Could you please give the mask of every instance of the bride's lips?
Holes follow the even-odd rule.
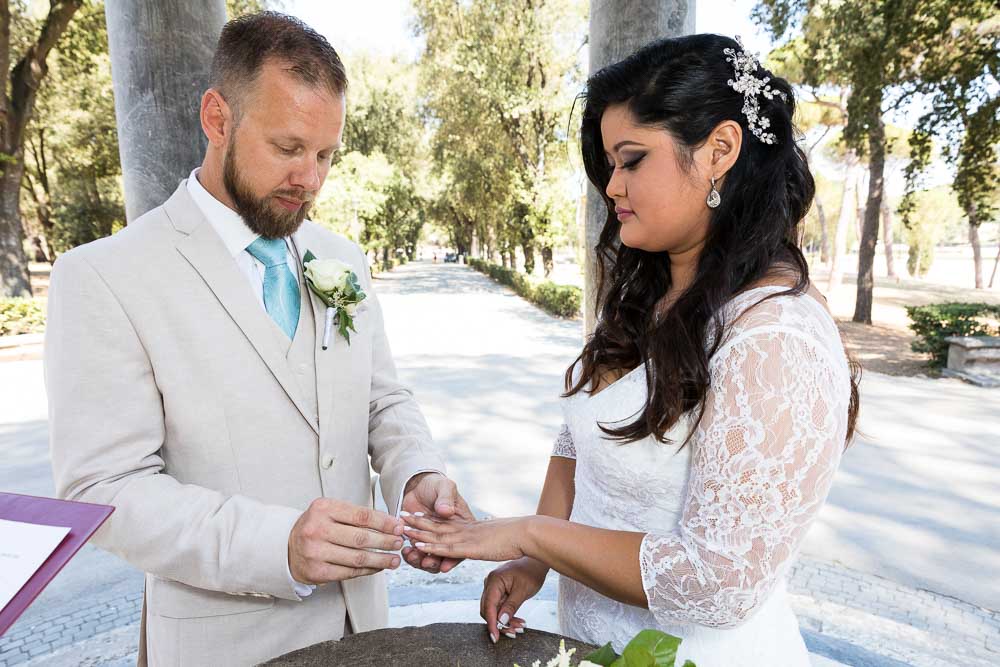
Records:
[[[624,221],[629,218],[635,215],[632,210],[621,207],[615,207],[615,211],[619,220],[620,221]]]

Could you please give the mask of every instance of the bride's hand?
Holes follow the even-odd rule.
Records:
[[[486,621],[487,629],[494,644],[501,634],[513,638],[524,631],[525,621],[515,615],[524,602],[535,595],[542,588],[549,568],[539,561],[529,558],[523,558],[504,564],[493,570],[486,578],[481,599],[480,616]]]
[[[476,521],[456,516],[444,521],[423,516],[409,515],[401,517],[405,523],[404,534],[417,549],[426,554],[450,558],[467,558],[490,561],[506,561],[520,558],[525,555],[524,548],[528,536],[527,532],[528,522],[534,517],[524,517]]]

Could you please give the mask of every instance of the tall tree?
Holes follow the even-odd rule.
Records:
[[[38,89],[48,70],[47,59],[75,13],[83,5],[83,0],[51,0],[49,10],[37,33],[24,50],[19,52],[12,50],[11,29],[11,2],[0,2],[0,72],[9,77],[8,84],[0,95],[0,297],[31,296],[27,259],[23,246],[24,236],[20,213],[20,197],[24,166],[24,142],[27,126],[33,113]],[[16,56],[17,62],[11,68],[11,63]]]
[[[934,139],[940,142],[945,160],[956,170],[952,186],[968,221],[968,234],[974,257],[974,284],[977,289],[983,287],[983,270],[978,226],[995,216],[997,195],[1000,190],[1000,170],[998,166],[998,149],[1000,145],[1000,23],[995,2],[988,0],[966,0],[960,3],[927,0],[936,15],[936,22],[947,28],[932,35],[923,43],[925,51],[918,65],[920,77],[917,89],[930,97],[930,108],[920,119],[910,141],[913,158],[907,169],[907,195],[900,207],[908,224],[912,216],[921,174],[931,160]]]
[[[801,26],[801,37],[807,46],[803,54],[805,78],[814,86],[832,82],[850,89],[844,138],[848,146],[867,158],[869,167],[868,190],[860,239],[857,291],[854,321],[870,324],[874,283],[873,269],[884,190],[887,143],[883,115],[907,102],[908,97],[900,87],[913,79],[912,64],[919,55],[919,39],[928,32],[928,17],[923,7],[925,0],[883,0],[879,2],[843,2],[839,0],[760,0],[755,11],[755,19],[768,27],[775,36],[780,38],[796,25]]]
[[[426,49],[420,63],[430,122],[435,128],[433,152],[440,176],[447,181],[444,192],[454,213],[446,217],[449,221],[469,227],[485,247],[500,252],[506,264],[511,264],[515,247],[522,250],[527,272],[534,268],[536,250],[540,250],[546,270],[550,270],[555,233],[567,211],[562,201],[569,198],[560,186],[568,174],[568,137],[564,129],[574,97],[583,83],[577,63],[579,50],[583,43],[584,7],[580,0],[416,0],[417,30],[425,37]]]

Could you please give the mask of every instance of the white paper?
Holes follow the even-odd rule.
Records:
[[[47,526],[0,519],[0,611],[8,604],[65,538],[70,531],[70,527]]]

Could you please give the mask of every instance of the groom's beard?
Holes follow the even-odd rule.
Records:
[[[224,159],[224,186],[234,204],[236,211],[251,230],[263,237],[271,239],[287,237],[297,231],[311,207],[313,196],[302,190],[277,190],[263,197],[256,197],[249,186],[243,179],[236,165],[235,140],[228,145]],[[279,212],[274,210],[276,196],[304,202],[296,212]]]

